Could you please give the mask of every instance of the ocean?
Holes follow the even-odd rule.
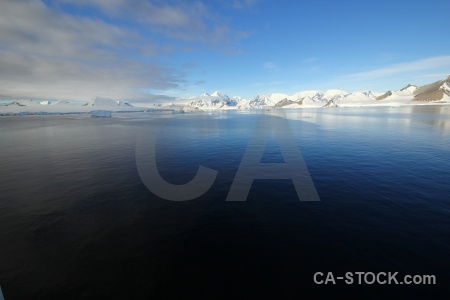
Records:
[[[218,111],[179,114],[168,112],[134,113],[113,113],[112,118],[93,118],[83,115],[64,115],[0,117],[0,285],[5,299],[250,299],[267,298],[290,299],[348,296],[378,299],[384,297],[434,298],[449,296],[450,262],[450,106],[409,106],[405,107],[286,110],[281,116],[277,110]],[[253,146],[264,151],[259,163],[287,165],[286,154],[300,155],[306,167],[298,167],[298,172],[313,185],[320,201],[312,201],[297,191],[293,181],[268,172],[264,175],[250,172],[254,179],[249,192],[238,201],[228,198],[244,156]],[[405,275],[435,275],[436,285],[417,285],[356,282],[356,272],[398,272],[397,280],[401,281]],[[189,199],[189,184],[199,171],[199,166],[215,171],[204,178],[198,195]],[[325,282],[329,271],[335,277],[345,277],[347,272],[352,272],[354,281],[351,285],[340,279]],[[164,193],[170,193],[170,185],[188,187],[169,201]],[[145,172],[154,172],[162,183],[157,185],[142,178]],[[154,155],[156,165],[143,167],[142,161]],[[170,184],[167,190],[159,188],[166,183]]]

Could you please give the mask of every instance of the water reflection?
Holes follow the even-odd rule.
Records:
[[[450,106],[438,106],[432,105],[434,106],[411,106],[411,114],[426,114],[421,118],[413,118],[412,121],[417,122],[424,123],[432,126],[440,130],[446,134],[450,133]]]
[[[319,125],[322,128],[326,130],[334,130],[338,128],[346,128],[350,130],[361,131],[367,130],[371,127],[389,125],[403,127],[403,130],[410,130],[414,123],[422,123],[430,125],[440,130],[442,134],[448,134],[450,131],[450,107],[445,105],[415,105],[417,106],[357,108],[340,108],[318,109],[292,110],[286,110],[286,117],[290,120],[301,120]],[[380,124],[381,119],[384,124]]]

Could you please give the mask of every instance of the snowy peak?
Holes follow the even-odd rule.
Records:
[[[413,93],[417,88],[417,86],[416,85],[408,84],[408,85],[401,89],[400,91],[407,91],[411,93]]]
[[[229,99],[229,97],[225,94],[219,91],[214,91],[214,92],[210,94],[205,92],[199,96],[190,97],[189,99],[207,98],[208,99],[212,98]]]
[[[219,91],[215,91],[210,95],[213,97],[228,98],[228,96],[224,94]]]

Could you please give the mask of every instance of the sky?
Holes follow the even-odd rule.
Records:
[[[189,97],[219,90],[230,96],[239,96],[250,99],[258,94],[279,93],[293,94],[299,91],[337,89],[348,91],[372,90],[378,92],[401,89],[409,83],[420,85],[446,78],[450,73],[450,41],[448,37],[450,0],[330,1],[323,0],[311,1],[227,0],[203,1],[115,0],[0,0],[0,97],[7,99],[23,98],[84,100],[99,97],[140,102],[163,102],[178,97]]]

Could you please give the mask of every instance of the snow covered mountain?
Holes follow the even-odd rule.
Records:
[[[400,90],[396,91],[392,91],[390,90],[381,95],[377,96],[376,99],[378,101],[388,102],[388,101],[392,102],[393,101],[407,102],[412,100],[414,96],[414,94],[417,88],[417,86],[410,84],[409,84]]]
[[[414,90],[414,97],[413,101],[437,101],[450,102],[450,75],[446,79],[435,82],[421,87]]]
[[[206,109],[246,109],[269,108],[308,108],[331,107],[379,106],[387,106],[410,105],[419,104],[425,102],[450,103],[450,76],[446,79],[442,80],[426,85],[420,87],[410,84],[399,90],[393,91],[390,90],[384,93],[378,93],[371,91],[363,91],[349,92],[333,89],[325,91],[311,90],[301,91],[291,95],[281,93],[265,94],[260,94],[249,100],[244,99],[237,97],[230,98],[225,94],[218,92],[210,94],[205,93],[200,96],[184,99],[179,97],[178,101],[183,102],[190,106]]]
[[[130,102],[118,101],[107,98],[97,97],[89,101],[65,100],[0,100],[0,113],[37,112],[88,112],[94,110],[123,111],[142,111],[148,109],[163,109],[183,112],[216,109],[251,109],[274,108],[305,108],[338,107],[379,106],[392,106],[426,104],[434,103],[439,104],[450,104],[450,76],[445,79],[421,86],[409,84],[400,90],[390,90],[384,93],[376,93],[372,91],[365,91],[349,92],[335,89],[323,91],[313,90],[301,91],[291,95],[280,93],[260,94],[251,99],[247,99],[237,96],[231,97],[219,91],[215,91],[211,94],[207,93],[197,96],[186,98],[177,98],[171,103],[159,103],[143,107],[133,106]]]
[[[373,103],[377,94],[370,91],[349,93],[341,90],[328,90],[324,92],[315,90],[303,91],[291,95],[279,93],[267,94],[260,94],[249,100],[244,99],[238,96],[230,98],[226,95],[219,92],[215,92],[211,94],[203,94],[197,97],[187,98],[182,98],[176,99],[180,102],[184,102],[188,105],[200,108],[212,109],[216,108],[225,109],[248,109],[269,108],[273,107],[280,108],[308,108],[332,106],[341,106],[347,104],[363,103],[366,104]]]
[[[385,93],[376,97],[376,101],[392,103],[408,104],[426,102],[446,103],[450,102],[450,75],[448,78],[429,84],[419,87],[409,84],[400,90],[396,91],[388,91]]]
[[[187,102],[188,105],[201,108],[219,108],[234,107],[238,105],[243,99],[240,97],[234,97],[230,98],[230,97],[224,94],[219,91],[216,91],[210,94],[205,93],[197,97],[183,98],[177,98],[177,102]]]

